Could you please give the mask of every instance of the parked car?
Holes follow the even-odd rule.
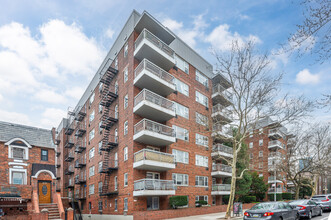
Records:
[[[331,209],[331,195],[329,194],[327,195],[314,195],[311,199],[321,206],[324,212],[325,209],[326,210],[330,211]]]
[[[290,206],[295,209],[297,209],[300,216],[302,218],[304,217],[310,219],[314,216],[321,216],[323,212],[322,207],[314,201],[313,200],[309,200],[305,199],[307,200],[297,200],[289,202]]]
[[[288,203],[284,202],[263,202],[265,203],[261,203],[254,205],[251,209],[246,211],[244,214],[244,218],[245,220],[260,219],[284,220],[294,220],[299,219],[299,217],[298,210],[292,208]]]

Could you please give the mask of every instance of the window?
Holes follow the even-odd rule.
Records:
[[[196,123],[200,124],[204,126],[208,126],[208,117],[204,115],[197,112],[196,113]]]
[[[201,74],[200,71],[196,70],[196,80],[205,86],[208,87],[208,78]]]
[[[115,108],[115,119],[118,119],[118,105],[116,105]]]
[[[128,186],[128,174],[126,173],[124,173],[124,186]]]
[[[197,166],[201,166],[208,167],[208,158],[207,156],[203,156],[199,155],[196,154],[196,164]]]
[[[259,174],[259,177],[263,177],[263,174]]]
[[[187,186],[188,184],[188,175],[186,174],[178,174],[174,173],[172,174],[172,178],[173,180],[175,185]]]
[[[128,198],[124,198],[124,211],[127,211],[128,209]]]
[[[93,110],[91,114],[89,116],[89,122],[92,122],[94,119],[95,111]]]
[[[127,145],[124,149],[124,161],[128,160],[128,148]]]
[[[26,159],[25,156],[25,150],[22,148],[13,147],[11,148],[12,150],[12,158],[17,159]]]
[[[89,159],[92,159],[94,157],[95,153],[95,147],[94,147],[90,149],[89,152]]]
[[[259,162],[259,169],[262,169],[263,167],[263,162]]]
[[[118,185],[118,180],[116,175],[114,178],[114,190],[117,191]]]
[[[41,153],[41,160],[44,161],[48,161],[48,150],[43,150],[42,148]]]
[[[117,127],[114,132],[115,139],[115,143],[118,143],[118,132]]]
[[[90,201],[89,203],[89,208],[90,212],[92,208],[92,205]]]
[[[128,133],[128,121],[125,121],[124,124],[124,135],[127,135]]]
[[[178,162],[188,164],[189,162],[189,153],[187,152],[173,149],[173,151],[172,152],[175,157],[175,161]]]
[[[94,129],[90,131],[89,134],[89,141],[91,141],[94,137],[95,133],[95,129]]]
[[[102,113],[103,107],[100,102],[98,108],[99,113]]]
[[[263,128],[260,128],[259,130],[259,134],[262,134],[263,132]]]
[[[102,93],[103,85],[103,83],[101,81],[99,84],[99,93]]]
[[[103,163],[101,160],[98,164],[98,172],[100,173],[102,171]]]
[[[208,147],[208,137],[206,136],[204,136],[200,134],[196,133],[196,143],[197,145],[201,145],[207,147]]]
[[[102,121],[100,121],[98,126],[99,128],[99,133],[102,134],[103,127],[102,129],[101,125],[102,127]]]
[[[94,176],[95,172],[95,166],[91,166],[89,169],[89,177],[90,177]]]
[[[92,185],[89,185],[89,195],[95,194],[94,193],[94,184],[90,184]]]
[[[182,117],[189,119],[189,109],[186,107],[180,104],[175,102],[175,110],[176,114]]]
[[[253,153],[250,153],[249,155],[249,159],[253,159]]]
[[[102,150],[101,152],[102,146],[102,142],[101,140],[98,144],[98,151],[101,156],[102,152]]]
[[[124,47],[124,57],[127,57],[128,53],[128,42],[127,42]]]
[[[26,184],[25,172],[13,171],[11,173],[12,177],[12,181],[11,184],[16,184],[21,185]]]
[[[102,211],[103,205],[102,201],[99,201],[98,204],[98,210],[101,211]]]
[[[174,125],[172,126],[175,132],[176,138],[179,139],[186,141],[190,140],[189,139],[189,134],[188,130]]]
[[[118,155],[116,151],[114,155],[114,161],[115,159],[114,163],[115,167],[118,167]]]
[[[100,182],[98,184],[98,192],[101,193],[102,193],[102,188],[103,184],[104,183]],[[100,210],[100,207],[99,208]]]
[[[117,199],[115,199],[114,210],[117,211],[118,210],[118,206]]]
[[[197,91],[196,92],[196,101],[201,104],[205,106],[206,107],[208,107],[208,97],[204,95]]]
[[[263,144],[263,139],[259,140],[259,146],[262,146]]]
[[[249,133],[249,137],[253,137],[253,131],[250,131]]]
[[[208,177],[202,176],[196,176],[195,179],[195,185],[197,186],[208,187]]]
[[[185,83],[181,81],[178,79],[174,78],[174,83],[176,86],[176,90],[181,93],[187,96],[189,96],[189,86]]]
[[[128,95],[127,93],[124,97],[124,108],[125,110],[128,106]]]
[[[117,58],[116,56],[114,65],[115,69],[118,69],[118,56]]]
[[[116,80],[115,84],[114,88],[115,86],[114,90],[115,94],[118,94],[118,82]]]
[[[124,80],[124,84],[128,79],[128,68],[126,67],[123,72]]]
[[[189,65],[186,61],[179,57],[175,54],[175,63],[177,67],[178,67],[186,73],[189,74]]]
[[[90,106],[93,102],[95,97],[95,95],[94,91],[90,97],[89,102]]]
[[[196,196],[195,200],[196,202],[202,200],[202,201],[206,201],[208,204],[208,196],[206,195],[204,196]]]
[[[216,196],[212,196],[212,205],[216,205]]]
[[[249,144],[249,148],[253,148],[253,142],[250,142]]]
[[[147,210],[158,210],[159,208],[159,197],[147,197]]]
[[[263,151],[259,151],[259,157],[263,157]]]

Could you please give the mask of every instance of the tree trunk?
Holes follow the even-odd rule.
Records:
[[[315,195],[317,191],[317,185],[318,179],[318,175],[316,175],[318,174],[314,175],[313,184],[312,182],[312,186],[311,189],[312,187],[312,192],[311,197]]]
[[[229,199],[226,213],[225,217],[226,219],[230,219],[231,217],[231,212],[233,204],[234,198],[235,198],[236,184],[236,165],[237,157],[236,148],[234,148],[233,151],[234,152],[232,164],[232,171],[231,186],[231,190]]]
[[[298,200],[299,198],[300,185],[297,185],[295,193],[295,200]]]

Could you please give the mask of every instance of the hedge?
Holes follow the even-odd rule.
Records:
[[[228,204],[229,200],[229,195],[224,195],[223,194],[222,199],[223,204]]]
[[[292,193],[282,193],[282,198],[285,200],[291,200],[293,197]]]
[[[169,198],[169,203],[171,207],[175,208],[180,206],[184,206],[188,205],[188,197],[186,196],[173,196]]]
[[[256,196],[243,196],[239,198],[239,201],[245,203],[251,203],[256,202]]]
[[[276,200],[279,201],[283,200],[282,195],[283,194],[276,194]],[[268,197],[269,201],[274,201],[274,194],[268,194]]]

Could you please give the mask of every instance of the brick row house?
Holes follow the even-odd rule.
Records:
[[[12,123],[0,122],[0,210],[0,214],[5,217],[15,216],[24,219],[31,215],[40,213],[40,210],[44,208],[53,209],[49,214],[49,218],[60,218],[61,211],[63,211],[60,195],[57,195],[54,187],[56,179],[55,162],[55,146],[53,139],[54,131],[27,126]]]
[[[222,177],[223,170],[215,170],[218,165],[212,165],[213,142],[211,129],[213,124],[208,122],[213,111],[214,95],[212,66],[196,52],[149,14],[133,11],[108,54],[75,108],[68,112],[68,117],[63,119],[57,129],[56,143],[57,147],[57,175],[56,190],[60,192],[64,203],[73,206],[83,214],[106,215],[131,215],[137,211],[160,210],[169,209],[169,197],[176,195],[188,196],[188,207],[195,207],[197,200],[204,200],[211,205],[216,205],[216,195],[222,195],[222,187],[215,186],[222,181],[216,177]],[[216,79],[222,85],[224,78],[220,77]],[[228,169],[225,175],[229,176]]]

